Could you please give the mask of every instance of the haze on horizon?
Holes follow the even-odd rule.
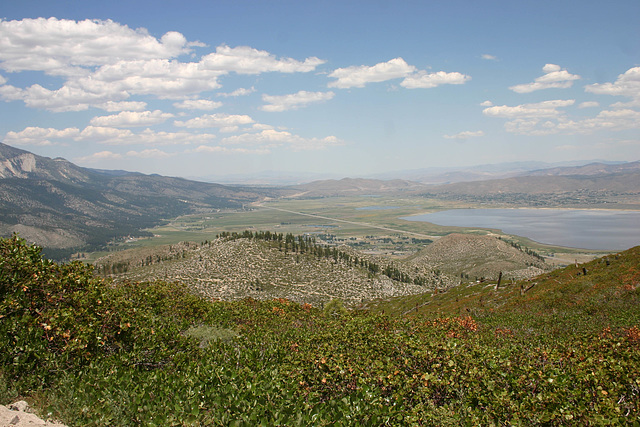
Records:
[[[152,1],[67,3],[40,0],[3,4],[0,31],[0,141],[47,157],[63,157],[84,167],[118,169],[175,176],[200,177],[275,171],[349,176],[434,167],[455,167],[525,161],[562,162],[586,160],[629,161],[640,160],[640,2],[623,0],[608,4],[596,1],[546,1],[527,3],[500,0],[489,4],[471,1],[429,2],[350,1],[340,2],[165,1],[161,6]]]

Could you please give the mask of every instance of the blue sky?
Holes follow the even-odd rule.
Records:
[[[465,167],[480,164],[525,161],[640,160],[640,1],[597,1],[269,1],[34,1],[3,3],[0,15],[0,141],[48,157],[63,157],[82,166],[191,177],[217,176],[265,171],[324,173],[339,177],[432,167]]]

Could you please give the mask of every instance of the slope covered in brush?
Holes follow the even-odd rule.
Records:
[[[450,275],[469,280],[484,278],[491,280],[497,279],[501,271],[504,278],[519,278],[535,276],[550,268],[542,258],[531,252],[525,251],[494,236],[452,233],[437,240],[408,259],[409,263],[414,266],[428,265],[432,268],[436,268]]]
[[[228,300],[242,299],[248,297],[259,299],[285,298],[300,303],[324,304],[337,297],[350,307],[371,299],[423,293],[436,285],[421,275],[406,276],[404,281],[392,280],[393,274],[385,275],[384,266],[370,263],[361,255],[341,248],[313,246],[309,243],[301,248],[297,243],[295,249],[284,241],[256,239],[246,237],[236,238],[226,237],[201,244],[187,243],[151,248],[142,248],[114,253],[96,261],[97,270],[104,274],[112,274],[115,280],[161,280],[183,283],[204,297]]]
[[[115,285],[95,278],[90,267],[77,263],[61,265],[40,259],[40,250],[16,238],[0,240],[0,395],[8,402],[20,397],[69,425],[288,425],[632,425],[640,421],[640,331],[637,317],[639,254],[637,248],[596,264],[566,270],[537,279],[539,284],[520,295],[519,284],[491,304],[472,298],[482,287],[456,298],[466,300],[466,315],[421,315],[406,319],[344,309],[336,300],[321,310],[282,299],[262,301],[209,302],[191,295],[181,284],[125,282]],[[586,326],[597,318],[596,309],[617,306],[616,322]],[[453,289],[439,296],[443,308],[454,309]],[[569,314],[585,294],[590,303],[580,316]],[[566,299],[562,295],[567,288],[576,292]],[[556,330],[546,327],[554,321]]]

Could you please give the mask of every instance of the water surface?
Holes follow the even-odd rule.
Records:
[[[411,221],[422,221],[444,226],[473,227],[499,229],[506,233],[525,237],[541,243],[575,248],[601,250],[623,250],[640,244],[640,211],[590,210],[546,209],[456,209],[426,214],[400,218]]]

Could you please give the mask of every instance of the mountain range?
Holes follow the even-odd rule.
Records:
[[[6,236],[16,232],[27,240],[42,245],[51,257],[57,249],[57,259],[80,248],[88,251],[104,246],[107,242],[132,236],[149,235],[142,230],[179,215],[221,209],[242,209],[244,205],[270,198],[306,198],[382,194],[400,194],[478,202],[502,202],[523,206],[555,206],[598,205],[617,202],[620,206],[638,206],[640,198],[640,162],[604,163],[532,170],[533,164],[519,167],[528,170],[524,176],[440,185],[428,185],[421,182],[399,179],[385,180],[357,178],[331,179],[290,186],[234,186],[194,181],[181,178],[122,171],[112,171],[84,168],[61,158],[51,159],[0,143],[0,235]],[[478,171],[496,170],[517,169],[517,165],[480,167]]]
[[[236,208],[274,194],[272,190],[235,187],[192,181],[180,178],[125,172],[100,171],[80,167],[63,159],[50,159],[0,143],[0,235],[8,235],[17,231],[23,238],[37,243],[48,249],[69,249],[83,247],[96,248],[114,239],[144,235],[141,229],[156,225],[164,219],[204,210]]]

